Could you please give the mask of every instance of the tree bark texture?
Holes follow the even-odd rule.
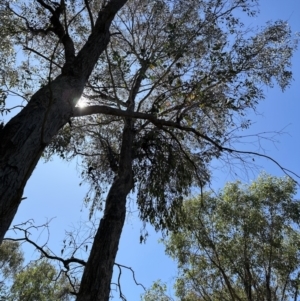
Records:
[[[106,49],[110,36],[109,29],[112,21],[115,15],[121,8],[125,4],[127,0],[111,0],[99,13],[97,20],[89,38],[86,43],[75,58],[71,60],[66,59],[66,63],[62,70],[62,74],[53,81],[35,93],[26,107],[18,114],[8,122],[0,132],[0,243],[2,243],[3,238],[11,223],[16,213],[21,200],[24,188],[40,157],[44,149],[61,128],[68,122],[73,115],[73,110],[83,91],[85,85],[101,53]]]
[[[0,133],[0,239],[2,240],[13,219],[21,200],[24,188],[26,183],[37,163],[44,149],[50,142],[52,138],[64,124],[66,124],[72,115],[73,107],[73,103],[79,99],[83,89],[83,84],[77,80],[67,77],[61,76],[50,84],[41,89],[34,95],[29,103],[20,113],[10,120]]]
[[[132,122],[127,119],[123,134],[118,175],[116,176],[107,196],[105,209],[103,218],[102,218],[96,235],[94,241],[89,258],[84,271],[78,296],[76,301],[109,301],[110,288],[114,265],[122,230],[124,224],[126,212],[126,198],[133,186],[132,157],[132,146],[134,134],[132,130]]]

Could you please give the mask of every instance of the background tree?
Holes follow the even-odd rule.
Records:
[[[22,266],[23,260],[24,262],[23,254],[20,249],[19,242],[7,241],[0,246],[0,300],[7,300],[9,294],[8,290],[9,290],[7,282],[11,281],[15,275],[19,272]]]
[[[146,291],[141,298],[141,300],[146,301],[158,301],[156,300],[163,301],[173,301],[173,299],[167,295],[166,290],[167,292],[167,286],[160,281],[156,281],[151,287],[151,288]]]
[[[1,276],[0,285],[0,300],[7,300],[15,301],[19,300],[46,301],[51,300],[55,301],[62,300],[75,300],[69,293],[72,289],[67,278],[56,270],[56,268],[45,259],[32,262],[25,266],[23,264],[24,260],[24,256],[19,242],[6,240],[0,247],[0,272]]]
[[[296,185],[291,179],[273,177],[263,173],[258,179],[249,185],[244,185],[240,182],[228,183],[220,193],[213,195],[208,193],[185,202],[181,218],[181,227],[176,231],[172,232],[166,243],[166,252],[178,262],[179,276],[176,283],[176,294],[180,300],[202,301],[221,300],[240,300],[257,301],[298,300],[299,293],[300,241],[299,223],[300,219],[300,200],[292,200],[296,192]],[[147,300],[147,293],[142,300]]]
[[[19,301],[27,300],[30,301],[59,301],[57,300],[65,301],[74,300],[74,296],[70,295],[69,293],[72,289],[69,284],[68,280],[64,275],[58,274],[54,266],[47,261],[48,260],[43,259],[43,260],[33,262],[27,266],[20,272],[15,275],[13,284],[10,289],[9,298],[6,300]]]

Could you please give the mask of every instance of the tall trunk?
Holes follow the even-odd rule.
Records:
[[[94,241],[89,258],[84,271],[78,296],[76,301],[108,301],[113,270],[115,260],[126,213],[126,198],[133,186],[132,157],[132,145],[134,134],[132,130],[132,121],[126,120],[123,134],[119,168],[119,171],[111,187],[106,200],[106,204],[103,218],[102,218],[96,235]]]
[[[24,187],[27,181],[35,167],[44,149],[62,126],[68,122],[72,115],[73,108],[73,104],[81,95],[83,88],[83,84],[76,80],[69,77],[60,76],[50,84],[40,89],[32,98],[26,107],[17,115],[9,121],[0,133],[0,242],[1,242],[12,221],[20,203]]]
[[[109,41],[109,29],[112,21],[115,15],[128,0],[110,0],[106,5],[99,13],[96,23],[86,43],[75,58],[67,62],[62,70],[62,75],[58,76],[55,80],[35,93],[26,107],[18,114],[8,122],[2,130],[0,128],[0,245],[16,213],[21,200],[24,188],[44,149],[50,142],[52,138],[56,135],[60,128],[68,122],[72,116],[74,107],[81,95],[84,87],[100,55],[106,48]]]

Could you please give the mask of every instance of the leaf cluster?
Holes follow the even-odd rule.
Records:
[[[207,194],[185,202],[180,227],[172,233],[166,244],[167,253],[177,261],[180,274],[176,286],[177,293],[181,300],[288,300],[298,295],[299,285],[298,281],[300,260],[299,246],[300,242],[299,228],[300,216],[300,201],[292,199],[296,192],[295,184],[291,179],[273,177],[262,173],[259,178],[250,185],[243,185],[239,182],[228,183],[217,196]]]
[[[64,301],[73,300],[71,295],[69,293],[72,289],[69,284],[68,279],[59,273],[54,266],[44,259],[31,262],[25,266],[23,266],[24,256],[19,243],[15,241],[5,240],[0,248],[0,271],[1,275],[0,290],[0,300],[11,300],[15,301],[20,300],[32,300],[41,301],[60,300]]]

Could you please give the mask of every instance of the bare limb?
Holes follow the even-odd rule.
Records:
[[[63,68],[58,64],[56,63],[52,60],[42,54],[34,49],[33,49],[29,47],[25,46],[24,45],[23,50],[27,50],[32,52],[36,54],[44,59],[48,61],[54,65],[60,68]]]
[[[47,4],[42,0],[37,0],[38,3],[46,9],[52,14],[56,13],[55,12],[53,8],[49,5]]]
[[[89,1],[88,0],[84,0],[85,5],[88,12],[89,17],[91,25],[91,30],[95,29],[94,28],[94,22],[92,13],[89,5]]]
[[[73,257],[67,259],[63,259],[63,258],[57,256],[51,255],[42,247],[37,244],[29,238],[29,234],[28,229],[24,229],[18,226],[15,226],[11,229],[20,231],[24,233],[24,237],[22,238],[6,238],[3,240],[16,241],[25,241],[29,243],[35,247],[36,249],[40,251],[43,256],[49,259],[54,260],[61,262],[68,272],[69,268],[69,264],[72,263],[77,263],[83,266],[87,263],[83,260]]]
[[[120,267],[125,268],[131,271],[133,276],[134,281],[136,285],[141,286],[146,292],[146,289],[144,285],[140,283],[138,283],[135,277],[135,273],[133,269],[130,267],[120,264],[119,264],[115,262],[115,265],[119,267],[120,269]]]
[[[120,282],[122,271],[121,267],[118,265],[117,265],[119,270],[118,281],[117,285],[119,289],[119,296],[121,300],[126,301],[127,301],[127,300],[123,294],[121,288],[121,284]]]

